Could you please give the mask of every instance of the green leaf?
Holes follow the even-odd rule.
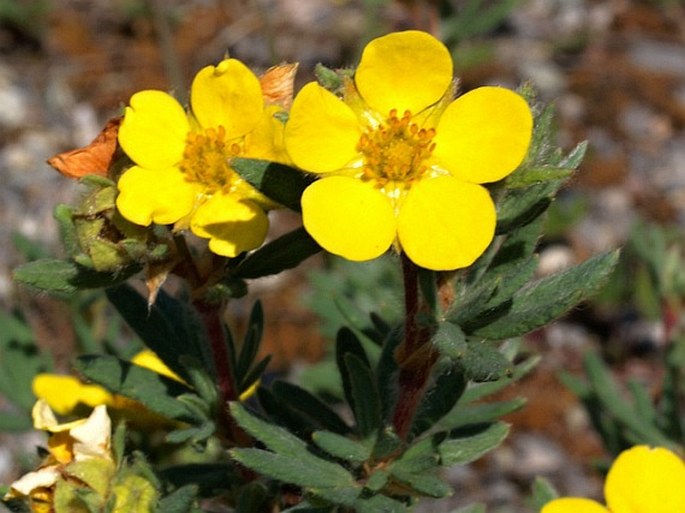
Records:
[[[183,489],[193,489],[197,495],[204,497],[216,495],[216,490],[225,490],[230,489],[239,478],[234,465],[223,463],[192,463],[168,467],[160,471],[162,479],[180,490]],[[163,509],[159,513],[166,513]]]
[[[248,255],[236,268],[230,276],[240,279],[253,279],[276,274],[295,267],[305,260],[321,251],[321,247],[311,237],[304,228],[298,228],[266,244]]]
[[[239,403],[232,403],[230,406],[231,413],[235,421],[246,431],[255,438],[262,442],[268,449],[293,458],[301,457],[303,453],[307,452],[306,443],[296,436],[281,427],[275,425],[263,420],[251,413],[243,406]]]
[[[296,456],[291,454],[275,453],[253,448],[236,448],[228,452],[234,460],[260,474],[305,488],[309,492],[338,504],[351,505],[362,490],[349,472],[339,465],[319,458],[309,453],[304,449]]]
[[[300,387],[284,381],[275,381],[272,386],[272,391],[278,400],[289,405],[290,407],[304,415],[310,420],[310,424],[338,434],[343,435],[351,432],[350,428],[338,415],[335,411],[317,397],[306,390]]]
[[[67,297],[75,294],[78,290],[113,286],[126,280],[141,269],[137,264],[125,267],[116,272],[98,272],[79,265],[72,261],[49,259],[43,259],[24,264],[15,269],[13,273],[13,279],[18,282],[59,297]]]
[[[589,352],[585,355],[584,367],[592,392],[598,397],[602,409],[609,414],[622,426],[627,429],[625,435],[632,444],[646,444],[658,446],[674,447],[674,442],[670,440],[653,425],[648,422],[637,410],[624,399],[611,375],[609,370],[599,357],[594,352]]]
[[[263,333],[264,321],[264,316],[263,309],[260,302],[256,301],[249,316],[246,334],[238,357],[238,361],[235,370],[235,380],[240,383],[253,365],[261,343]]]
[[[542,182],[557,180],[564,180],[569,178],[576,172],[575,168],[551,167],[544,167],[525,168],[524,172],[512,174],[506,181],[507,188],[512,189],[522,188]]]
[[[187,355],[204,364],[213,373],[213,360],[207,353],[209,347],[204,328],[200,322],[197,314],[190,305],[173,297],[162,290],[158,294],[157,299],[153,305],[149,306],[146,299],[127,284],[107,289],[107,297],[128,324],[149,348],[153,350],[166,365],[178,375],[189,381],[191,378],[186,367],[180,361],[181,355]]]
[[[551,203],[553,197],[564,184],[566,180],[554,180],[537,184],[521,189],[509,189],[501,200],[497,201],[497,221],[496,234],[508,233],[519,227],[529,223],[545,212]]]
[[[32,422],[28,415],[24,415],[19,413],[12,415],[4,411],[0,418],[0,432],[20,432],[32,430]]]
[[[392,471],[393,477],[420,494],[435,498],[442,498],[452,495],[453,489],[444,480],[430,472],[414,473],[404,472],[402,468],[393,466]]]
[[[533,483],[532,490],[531,505],[535,511],[539,512],[547,503],[557,498],[558,498],[558,493],[552,485],[547,479],[538,476]]]
[[[450,433],[450,438],[441,443],[438,449],[441,459],[442,466],[462,465],[476,460],[488,452],[499,446],[505,439],[509,431],[509,425],[503,422],[498,422],[493,424],[483,425],[468,426]]]
[[[178,396],[192,391],[177,381],[167,378],[147,369],[138,366],[112,356],[101,355],[79,356],[74,365],[77,371],[89,379],[101,385],[111,392],[123,395],[136,400],[140,402],[150,410],[171,419],[191,423],[195,422],[196,418],[186,406],[178,400]]]
[[[350,374],[344,358],[349,354],[353,354],[368,366],[368,359],[365,351],[359,339],[353,331],[347,327],[343,327],[337,332],[335,351],[336,362],[342,381],[345,397],[347,402],[354,411],[355,406],[354,403],[355,398],[353,393]]]
[[[433,345],[437,348],[441,355],[454,360],[462,358],[467,350],[467,345],[466,336],[458,325],[451,322],[439,322],[438,327],[432,339]]]
[[[263,160],[236,158],[231,160],[231,166],[240,176],[270,199],[288,208],[297,212],[301,211],[300,202],[301,196],[306,187],[314,181],[314,177],[292,167]]]
[[[357,499],[354,504],[355,511],[359,513],[407,513],[407,507],[404,503],[383,495],[375,495],[371,497],[362,497]]]
[[[506,358],[498,348],[494,347],[489,343],[485,341],[479,342],[470,342],[467,346],[467,351],[459,361],[467,378],[475,382],[479,382],[496,381],[506,376],[511,376],[513,372],[513,365]]]
[[[186,485],[175,490],[168,495],[160,499],[156,510],[161,513],[188,513],[192,511],[198,491],[198,485]]]
[[[466,387],[467,381],[463,372],[450,366],[446,371],[439,375],[434,386],[428,391],[419,407],[413,422],[412,431],[413,436],[417,436],[435,425],[437,421],[449,412],[460,398]]]
[[[349,353],[344,356],[344,361],[350,381],[351,393],[353,400],[352,406],[357,424],[357,429],[362,436],[368,435],[379,429],[382,421],[381,416],[381,403],[378,391],[375,386],[375,381],[373,372],[366,362],[361,359],[354,354]]]
[[[594,257],[579,265],[561,273],[535,281],[518,291],[511,300],[487,312],[468,326],[461,326],[466,333],[494,340],[499,340],[525,334],[552,321],[595,293],[605,281],[617,263],[619,252],[615,251]]]
[[[451,430],[465,425],[487,423],[493,422],[506,415],[522,408],[526,403],[526,399],[521,397],[506,401],[500,401],[477,404],[458,405],[438,422],[438,428]]]
[[[354,463],[362,463],[371,457],[371,448],[366,445],[335,433],[327,431],[315,431],[312,436],[314,443],[329,454],[337,458]]]
[[[237,512],[244,513],[262,513],[267,509],[265,503],[268,496],[268,491],[265,485],[259,482],[252,482],[242,487],[239,493],[237,503]]]

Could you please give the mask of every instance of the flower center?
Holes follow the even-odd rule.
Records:
[[[240,154],[242,150],[238,143],[227,141],[224,127],[220,126],[216,128],[209,128],[200,133],[188,133],[182,162],[179,167],[185,174],[187,180],[203,184],[210,193],[216,192],[220,190],[230,191],[241,179],[229,165],[229,159]]]
[[[381,187],[385,187],[388,182],[392,182],[397,186],[410,187],[412,183],[423,175],[428,168],[426,162],[431,155],[435,147],[433,140],[436,131],[432,128],[421,128],[415,123],[411,123],[411,113],[407,110],[402,117],[398,119],[397,112],[394,108],[390,113],[386,123],[372,129],[368,129],[360,138],[357,147],[358,151],[364,155],[363,174],[361,179],[374,180]]]

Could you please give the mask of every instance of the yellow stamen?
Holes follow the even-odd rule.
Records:
[[[238,143],[226,140],[226,133],[223,125],[216,128],[209,128],[200,133],[188,133],[183,159],[179,167],[186,175],[187,180],[205,185],[208,192],[213,193],[219,191],[230,192],[242,180],[229,165],[229,160],[241,153],[242,149]]]
[[[436,131],[432,128],[421,128],[415,123],[411,123],[411,113],[406,110],[402,118],[398,118],[397,112],[394,108],[390,113],[386,123],[372,129],[368,129],[360,138],[357,147],[358,151],[364,156],[364,162],[362,170],[362,178],[366,180],[374,180],[381,189],[390,181],[396,186],[407,188],[424,174],[428,168],[426,162],[431,155],[435,146],[433,140]]]

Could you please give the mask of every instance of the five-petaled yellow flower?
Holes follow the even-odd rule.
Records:
[[[196,75],[191,87],[189,113],[170,95],[162,91],[146,90],[133,95],[127,108],[118,135],[119,144],[135,165],[126,171],[119,180],[118,209],[128,221],[146,226],[152,223],[173,224],[180,229],[188,227],[198,236],[210,239],[209,249],[220,255],[232,257],[258,246],[264,241],[268,226],[267,210],[275,205],[244,181],[230,166],[230,158],[238,156],[282,162],[286,159],[282,141],[282,122],[273,117],[279,106],[266,104],[259,79],[240,61],[226,58],[216,66],[207,66]]]
[[[352,260],[368,260],[381,255],[392,245],[404,252],[416,265],[435,270],[450,270],[468,266],[481,255],[493,239],[496,219],[495,207],[487,190],[481,184],[501,180],[520,165],[527,153],[532,133],[532,116],[528,103],[519,95],[502,87],[481,87],[454,99],[453,66],[450,54],[445,46],[429,34],[417,30],[388,34],[371,41],[364,50],[353,80],[346,84],[342,99],[315,83],[305,85],[294,100],[286,128],[286,147],[294,164],[321,177],[305,190],[302,199],[303,223],[309,233],[325,250]]]
[[[541,513],[673,513],[685,511],[685,463],[675,454],[667,449],[659,447],[636,446],[621,453],[613,464],[607,476],[604,491],[607,505],[606,507],[590,499],[569,497],[553,500],[543,507]]]

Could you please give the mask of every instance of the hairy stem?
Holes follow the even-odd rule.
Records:
[[[403,254],[402,262],[405,296],[405,335],[403,343],[398,349],[396,357],[400,370],[398,379],[399,393],[393,416],[393,424],[397,435],[405,441],[410,432],[413,420],[426,388],[431,369],[435,361],[435,355],[429,344],[431,333],[429,328],[420,326],[418,319],[421,306],[418,283],[418,267]]]

